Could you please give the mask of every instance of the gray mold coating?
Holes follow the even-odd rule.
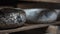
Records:
[[[15,25],[13,24],[23,25],[24,24],[26,20],[26,16],[24,11],[19,8],[20,9],[16,8],[1,8],[0,11],[0,25],[1,23],[4,24],[11,24]],[[11,27],[12,27],[12,26],[11,25]]]
[[[53,10],[49,9],[43,9],[39,8],[41,9],[36,8],[34,9],[24,9],[24,10],[26,14],[27,21],[32,21],[29,23],[33,22],[31,23],[50,23],[54,22],[57,18],[58,14],[59,14],[60,10],[52,9]]]

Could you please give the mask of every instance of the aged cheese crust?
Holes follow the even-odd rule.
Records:
[[[0,28],[10,28],[17,27],[23,25],[26,20],[25,16],[25,12],[24,11],[20,9],[10,8],[1,8],[0,11]]]

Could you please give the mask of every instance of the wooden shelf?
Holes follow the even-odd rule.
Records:
[[[55,31],[56,29],[58,27],[55,26],[56,25],[60,24],[60,22],[54,22],[56,23],[48,24],[26,24],[23,26],[18,28],[6,30],[0,30],[0,33],[4,34],[8,34],[13,32],[24,31],[34,29],[38,28],[42,28],[46,27],[51,26],[51,29],[52,27]],[[51,25],[52,25],[55,27],[56,27],[56,28],[53,28]],[[49,27],[49,30],[51,33],[50,29]],[[56,31],[55,32],[52,31],[54,34]]]
[[[26,24],[23,26],[18,28],[15,28],[15,29],[9,29],[9,30],[0,30],[0,33],[4,34],[5,33],[5,34],[8,34],[13,32],[26,31],[26,30],[36,29],[36,28],[44,28],[45,27],[51,26],[49,29],[50,32],[52,31],[50,31],[50,28],[53,28],[55,31],[57,27],[56,27],[58,24],[60,24],[60,22],[56,22],[51,24]],[[56,27],[56,28],[53,28],[53,27]],[[54,33],[57,31],[53,32]],[[53,25],[52,27],[51,25]],[[55,26],[55,25],[57,25]]]
[[[49,25],[45,24],[36,24],[34,25],[25,25],[25,26],[14,29],[4,30],[0,30],[0,33],[10,33],[14,32],[23,31],[33,29],[38,28],[47,27]]]
[[[60,3],[60,0],[21,0],[19,1],[23,1],[34,2],[47,2],[56,3]]]

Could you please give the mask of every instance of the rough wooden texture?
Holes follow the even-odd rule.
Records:
[[[31,2],[29,1],[38,2],[49,2],[56,3],[60,3],[60,0],[19,0],[22,1],[27,1]]]
[[[14,32],[23,31],[33,29],[38,28],[47,27],[49,25],[45,24],[36,24],[34,25],[28,25],[21,27],[14,29],[4,30],[0,30],[1,33],[10,33]]]
[[[51,3],[39,2],[31,2],[33,3],[29,2],[25,2],[21,3],[21,1],[18,5],[17,3],[17,7],[20,8],[26,9],[27,8],[47,8],[51,9],[49,8],[54,9],[60,9],[60,3]]]
[[[9,34],[45,34],[47,29],[48,29],[48,25],[47,27],[38,28],[29,30],[23,31],[15,32]]]

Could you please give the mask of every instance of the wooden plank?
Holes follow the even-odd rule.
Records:
[[[23,1],[34,2],[47,2],[56,3],[60,3],[60,0],[21,0],[19,1]]]
[[[17,4],[18,9],[19,8],[24,8],[22,9],[26,8],[24,9],[29,8],[47,8],[51,9],[49,8],[54,9],[60,9],[60,4],[58,3],[47,3],[43,2],[45,3],[41,2],[35,2],[33,3],[29,2],[31,3],[27,2],[26,3],[25,2]]]
[[[33,25],[28,25],[21,27],[15,29],[5,30],[0,30],[0,32],[6,33],[10,33],[14,32],[23,31],[33,29],[38,28],[47,27],[49,25],[45,24],[37,24]]]

